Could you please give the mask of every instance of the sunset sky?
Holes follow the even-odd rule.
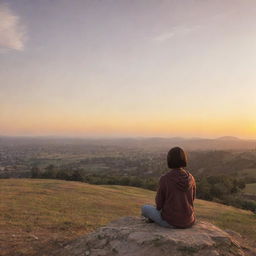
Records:
[[[227,135],[256,139],[256,0],[250,0],[128,0],[0,0],[0,135],[118,136],[180,136],[189,137],[198,136],[212,138]]]

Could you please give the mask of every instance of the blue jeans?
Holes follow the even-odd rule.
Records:
[[[158,211],[155,206],[149,205],[143,205],[141,208],[141,215],[152,220],[153,221],[163,227],[173,228],[173,226],[172,226],[163,219],[161,215],[161,211]]]

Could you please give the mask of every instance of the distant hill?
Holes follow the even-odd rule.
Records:
[[[116,146],[120,147],[141,148],[148,150],[163,150],[165,151],[172,147],[177,146],[183,147],[187,150],[247,150],[256,149],[256,140],[246,140],[231,136],[226,136],[215,139],[201,138],[191,138],[173,137],[167,138],[161,137],[157,137],[117,138],[81,138],[39,137],[8,137],[0,136],[0,141],[1,145],[13,145],[11,146],[19,145],[53,145],[57,146],[66,145],[85,145],[94,146],[92,145],[101,146]]]
[[[0,241],[1,255],[27,255],[25,256],[34,255],[40,256],[45,254],[50,256],[49,252],[64,246],[66,242],[91,231],[113,220],[123,216],[139,216],[141,205],[149,203],[154,205],[154,200],[155,192],[138,188],[122,186],[113,186],[109,185],[103,186],[86,184],[86,183],[51,180],[11,179],[0,179],[1,194]],[[244,242],[252,245],[256,239],[256,215],[251,212],[211,202],[200,200],[196,200],[195,204],[197,217],[215,224],[223,229],[229,229],[240,233],[245,238]]]
[[[239,138],[232,136],[225,136],[217,138],[217,140],[232,140],[230,141],[235,140],[241,140]]]

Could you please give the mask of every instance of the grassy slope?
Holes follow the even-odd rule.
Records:
[[[50,180],[8,179],[0,181],[1,196],[0,207],[0,248],[3,248],[4,255],[31,255],[40,249],[42,255],[46,247],[50,250],[59,246],[69,240],[91,231],[100,226],[104,225],[114,219],[127,215],[140,215],[140,206],[147,203],[154,204],[154,192],[138,188],[119,186],[106,186],[90,185],[85,183]],[[256,216],[248,211],[240,210],[235,208],[201,200],[196,200],[196,212],[197,216],[213,223],[222,228],[231,229],[238,232],[251,241],[256,241]]]

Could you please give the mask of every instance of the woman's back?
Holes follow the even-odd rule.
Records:
[[[187,228],[192,226],[195,222],[195,218],[193,202],[195,198],[196,188],[194,177],[190,173],[182,168],[187,166],[187,157],[184,151],[179,147],[175,147],[168,151],[167,158],[167,165],[171,170],[165,174],[160,177],[159,181],[159,185],[156,196],[156,207],[150,205],[146,205],[142,206],[142,215],[147,218],[157,223],[162,226],[167,227],[172,227]]]
[[[156,196],[156,206],[158,210],[161,210],[161,216],[171,225],[182,228],[190,227],[195,221],[193,201],[195,197],[195,181],[192,175],[188,172],[183,169],[174,169],[161,176],[159,182],[159,187]]]

